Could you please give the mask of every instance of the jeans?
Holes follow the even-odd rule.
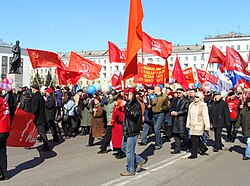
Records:
[[[126,154],[127,164],[127,172],[134,174],[136,169],[137,164],[142,162],[143,160],[144,159],[135,153],[135,148],[138,137],[138,135],[131,137],[124,137],[123,135],[122,146],[122,151]]]
[[[245,157],[249,157],[250,159],[250,137],[247,137],[246,140],[246,144]]]
[[[143,128],[142,136],[141,141],[141,142],[146,144],[147,142],[147,138],[150,127],[150,125],[149,124],[145,122]]]
[[[159,114],[154,114],[153,119],[155,134],[155,146],[160,147],[162,147],[162,142],[161,135],[160,131],[161,127],[164,117],[164,113],[157,113]]]

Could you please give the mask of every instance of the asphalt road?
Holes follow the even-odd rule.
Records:
[[[198,156],[198,159],[190,160],[186,158],[191,154],[186,152],[176,155],[170,154],[170,149],[171,143],[165,143],[161,150],[155,151],[151,141],[147,146],[137,146],[135,151],[148,159],[147,163],[143,166],[143,170],[132,177],[121,177],[120,172],[125,171],[126,159],[116,160],[112,151],[106,154],[97,154],[100,145],[96,145],[92,147],[86,147],[88,136],[77,136],[77,137],[67,140],[55,146],[52,152],[39,152],[36,148],[28,150],[23,148],[8,148],[8,168],[9,180],[0,183],[0,185],[27,186],[59,186],[63,185],[70,186],[78,186],[85,185],[90,186],[101,185],[105,186],[114,185],[137,185],[152,186],[157,185],[180,186],[204,186],[225,185],[229,186],[233,185],[242,186],[250,185],[250,161],[242,161],[245,145],[243,144],[244,138],[240,136],[234,144],[224,142],[225,148],[221,151],[216,153],[212,151],[212,147],[210,145],[208,152],[209,155],[202,156]],[[37,143],[36,147],[40,145],[42,143]]]

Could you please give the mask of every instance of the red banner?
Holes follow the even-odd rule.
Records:
[[[184,74],[186,79],[188,83],[194,83],[194,78],[192,68],[191,66],[190,68],[188,68],[184,70],[183,69],[183,74]]]
[[[135,76],[134,81],[135,83],[139,83],[148,85],[159,84],[164,84],[165,82],[165,66],[152,64],[145,65],[141,63],[138,63],[138,74]]]
[[[37,131],[35,124],[33,123],[34,117],[34,115],[25,111],[18,109],[15,114],[13,118],[10,134],[7,140],[7,146],[18,147],[31,147],[36,143],[37,135],[38,134]]]

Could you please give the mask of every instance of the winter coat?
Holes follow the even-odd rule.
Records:
[[[154,114],[156,114],[168,111],[170,106],[170,102],[168,98],[165,94],[161,93],[160,95],[156,95],[156,99],[153,99],[152,102],[152,110]]]
[[[186,122],[188,113],[189,101],[189,100],[184,97],[181,99],[180,100],[178,105],[177,105],[179,98],[174,98],[172,103],[172,107],[170,111],[175,111],[177,112],[177,116],[171,116],[172,120],[171,122],[172,124],[172,132],[175,133],[186,133]]]
[[[187,121],[186,127],[190,129],[190,135],[202,136],[204,132],[204,130],[208,130],[207,131],[210,129],[210,125],[208,109],[207,104],[202,101],[201,101],[198,103],[192,102],[189,106]]]
[[[68,111],[68,115],[70,116],[74,116],[74,110],[75,104],[73,99],[72,98],[68,100],[67,103],[65,103],[63,107],[64,108],[63,111],[64,109],[64,113],[65,115]]]
[[[112,128],[112,144],[114,148],[121,148],[122,146],[122,132],[124,117],[124,107],[120,106],[119,105],[119,100],[118,100],[115,105],[112,113],[112,119],[111,123],[113,127]]]
[[[103,110],[107,111],[104,113],[106,113],[107,125],[110,126],[111,126],[112,114],[112,112],[116,103],[115,98],[111,99],[108,99],[108,104],[103,107]]]
[[[238,119],[238,121],[236,123],[236,127],[237,127],[241,126],[242,128],[243,135],[246,137],[250,137],[250,111],[246,105],[240,112]]]
[[[54,121],[55,120],[55,116],[56,110],[55,105],[56,101],[53,95],[50,95],[45,102],[45,114],[46,122],[49,123],[50,121]]]
[[[238,98],[237,97],[234,99],[226,99],[226,101],[228,105],[230,113],[230,120],[232,121],[236,121],[238,117],[238,115],[240,111],[240,102]]]
[[[43,97],[40,93],[40,92],[37,91],[35,94],[33,94],[31,102],[31,113],[35,115],[34,122],[37,125],[42,125],[40,124],[44,125],[45,123],[45,101]]]
[[[8,103],[6,100],[1,97],[0,98],[0,133],[8,133],[10,130],[10,112],[9,108]]]
[[[230,114],[229,109],[227,103],[223,100],[221,99],[218,101],[213,102],[211,106],[209,111],[210,121],[213,127],[215,128],[228,126],[230,123]]]
[[[127,137],[132,137],[137,135],[140,133],[142,122],[142,117],[141,106],[139,102],[135,99],[131,101],[127,103],[126,103],[125,107],[125,111],[123,125],[123,135]]]
[[[84,100],[83,98],[82,104],[83,102],[82,115],[81,124],[79,124],[83,127],[86,127],[91,125],[91,123],[92,113],[91,115],[92,110],[91,99],[89,98],[85,98]]]
[[[90,130],[90,134],[92,134],[92,137],[103,137],[105,134],[105,132],[103,120],[103,110],[101,106],[101,104],[96,104],[98,105],[95,105],[93,110],[96,109],[96,111],[93,111],[92,116]]]

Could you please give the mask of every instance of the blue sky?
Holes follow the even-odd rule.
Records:
[[[21,43],[21,47],[48,50],[58,52],[68,52],[72,50],[78,51],[85,50],[103,50],[107,49],[107,41],[109,40],[113,42],[121,48],[126,48],[129,7],[130,0],[31,0],[1,0],[0,4],[1,8],[0,25],[0,38],[7,43],[14,43],[18,38]],[[167,40],[180,45],[201,43],[205,36],[229,33],[231,31],[240,32],[246,34],[250,34],[249,10],[250,0],[211,0],[207,1],[193,0],[142,0],[144,13],[143,30],[153,37]]]

